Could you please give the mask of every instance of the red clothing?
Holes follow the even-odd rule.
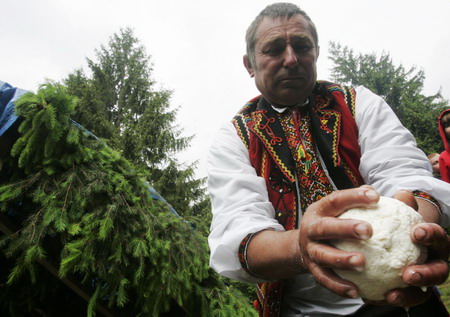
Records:
[[[443,141],[445,149],[440,155],[439,160],[440,175],[442,180],[446,182],[450,183],[450,146],[449,141],[445,134],[444,127],[442,124],[441,119],[445,114],[449,114],[450,113],[450,109],[446,109],[448,110],[445,110],[440,114],[438,118],[438,122],[439,132]]]
[[[297,212],[306,209],[306,204],[317,200],[334,190],[327,177],[319,177],[324,174],[318,156],[309,150],[317,147],[322,154],[322,158],[335,185],[340,189],[358,187],[364,183],[358,169],[361,155],[358,143],[358,132],[354,118],[355,94],[353,89],[326,82],[318,82],[309,105],[297,119],[310,118],[311,122],[297,123],[289,111],[288,115],[292,120],[293,127],[288,126],[283,129],[283,117],[275,112],[270,104],[262,97],[253,98],[233,120],[238,134],[248,149],[251,163],[258,175],[265,179],[269,197],[276,211],[275,218],[287,230],[292,230],[299,226]],[[255,306],[262,317],[280,317],[284,285],[281,281],[262,283],[258,285]],[[245,260],[246,245],[254,234],[250,234],[242,241],[239,251],[239,258],[244,269],[251,273]],[[291,127],[294,132],[308,125],[307,131],[303,131],[304,138],[286,134]],[[297,139],[303,141],[295,143]],[[299,200],[302,206],[298,206]]]

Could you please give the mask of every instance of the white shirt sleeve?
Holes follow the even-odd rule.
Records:
[[[401,123],[390,107],[383,99],[361,86],[356,88],[356,121],[359,131],[359,144],[362,152],[360,167],[360,172],[366,183],[373,186],[381,195],[391,197],[398,191],[402,189],[411,191],[418,190],[425,192],[433,196],[438,201],[443,212],[441,219],[441,225],[446,226],[450,225],[450,185],[432,176],[430,163],[423,151],[417,148],[414,136]]]
[[[208,189],[211,197],[213,217],[210,234],[208,240],[211,252],[210,265],[220,274],[230,278],[253,283],[263,281],[250,275],[243,270],[238,258],[238,250],[240,243],[248,234],[269,228],[284,231],[283,227],[274,219],[274,209],[268,198],[267,188],[264,179],[258,176],[250,163],[248,151],[239,137],[233,125],[230,123],[223,126],[216,138],[210,150],[206,166],[208,173]]]
[[[238,251],[240,243],[248,234],[269,228],[281,231],[285,230],[274,218],[274,209],[268,198],[267,188],[264,179],[257,175],[249,160],[249,153],[230,122],[221,128],[210,150],[206,166],[208,173],[208,189],[211,197],[213,217],[208,241],[211,251],[210,264],[219,274],[237,280],[254,283],[263,281],[250,275],[243,270],[238,258]],[[441,225],[446,226],[450,225],[450,185],[433,177],[431,173],[431,165],[423,152],[417,148],[414,137],[400,122],[389,106],[381,98],[363,87],[357,87],[356,92],[356,121],[359,131],[359,143],[362,155],[360,166],[360,172],[366,183],[371,185],[382,195],[391,197],[399,190],[420,190],[429,194],[438,200],[443,211]]]

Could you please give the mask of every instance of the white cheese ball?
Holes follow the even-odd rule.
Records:
[[[413,226],[424,221],[421,215],[412,208],[400,201],[392,198],[381,197],[375,208],[355,208],[347,211],[338,217],[344,219],[355,219],[367,221],[372,226],[373,234],[369,240],[335,240],[331,243],[336,247],[343,250],[361,252],[365,257],[366,263],[362,272],[351,270],[334,270],[339,276],[356,284],[359,288],[361,297],[371,300],[384,300],[386,292],[395,288],[404,288],[408,286],[402,281],[401,274],[403,268],[413,264],[422,264],[426,258],[426,247],[412,243],[410,236],[411,230]]]

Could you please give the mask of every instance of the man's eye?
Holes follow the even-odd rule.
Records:
[[[270,55],[273,56],[278,55],[282,53],[284,48],[280,47],[271,47],[264,50],[262,50],[262,53],[266,55]]]
[[[304,45],[300,44],[298,45],[294,45],[293,48],[296,52],[299,52],[304,53],[309,51],[313,48],[309,45]]]

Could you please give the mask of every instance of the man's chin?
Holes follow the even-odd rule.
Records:
[[[306,102],[307,98],[293,98],[295,99],[287,98],[283,98],[278,101],[280,102],[274,102],[273,105],[278,108],[293,108],[297,106],[303,105]]]
[[[310,94],[298,94],[299,89],[295,89],[295,93],[290,93],[282,94],[278,100],[280,104],[282,104],[286,107],[293,107],[304,104]]]

